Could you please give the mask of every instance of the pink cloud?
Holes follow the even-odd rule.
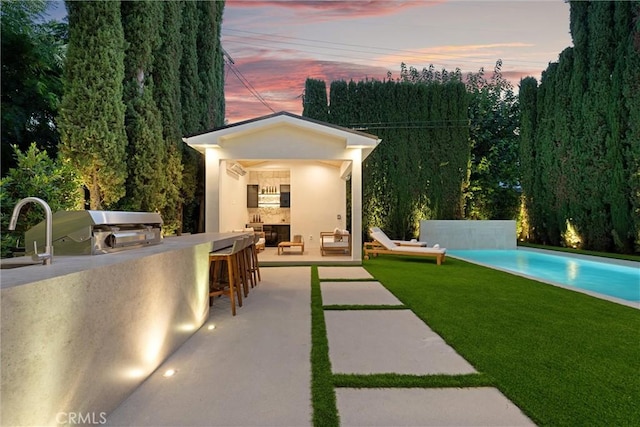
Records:
[[[307,78],[324,80],[328,89],[333,80],[362,80],[367,78],[380,80],[386,78],[387,70],[382,67],[358,65],[353,63],[298,59],[264,59],[259,57],[236,60],[235,65],[242,74],[275,111],[286,111],[296,114],[302,114],[302,96]],[[235,76],[232,72],[227,72],[225,85],[226,115],[228,122],[232,123],[268,114],[272,112],[250,93]]]
[[[341,0],[318,0],[314,1],[284,0],[226,0],[227,7],[241,8],[260,7],[279,7],[293,10],[308,11],[329,15],[333,17],[352,17],[356,16],[361,17],[390,15],[397,13],[402,10],[415,7],[422,7],[441,3],[445,0],[422,1],[414,0],[371,0],[363,1]]]

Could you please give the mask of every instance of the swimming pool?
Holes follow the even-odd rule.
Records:
[[[635,303],[640,302],[640,268],[632,266],[612,264],[567,256],[545,253],[529,250],[517,249],[519,250],[448,250],[447,254],[464,260],[507,271],[581,291],[603,295]],[[638,303],[631,306],[638,307]]]

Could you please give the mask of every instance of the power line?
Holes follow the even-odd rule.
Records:
[[[227,34],[227,37],[245,38],[250,41],[255,41],[316,48],[320,49],[337,51],[356,52],[367,54],[387,54],[391,53],[399,55],[401,54],[406,55],[410,58],[419,59],[418,54],[419,56],[428,55],[441,57],[449,62],[457,60],[462,63],[482,64],[488,61],[480,55],[470,56],[477,59],[461,59],[470,57],[452,53],[441,53],[429,51],[420,51],[404,49],[396,49],[355,44],[343,43],[287,36],[244,30],[239,30],[231,28],[224,28],[222,33],[227,32],[246,34],[250,34],[251,36],[244,36],[231,34]],[[288,48],[267,46],[257,44],[252,46],[262,47],[266,47],[277,50],[284,50]],[[539,64],[538,62],[521,60],[516,64]],[[232,42],[248,45],[253,45],[246,41],[228,40]],[[299,43],[299,41],[309,42],[323,44],[327,46]],[[307,53],[317,53],[329,55],[325,53],[295,49]],[[295,40],[293,41],[276,40],[278,39]],[[348,48],[341,48],[335,46],[345,46]],[[330,56],[345,56],[333,54]],[[363,48],[370,51],[362,51]],[[361,59],[371,59],[361,57]],[[350,58],[354,58],[351,54]]]
[[[223,50],[226,64],[228,68],[253,96],[261,102],[264,106],[270,110],[275,113],[276,111],[270,106],[266,100],[248,80],[240,71],[234,64],[235,63],[231,58],[226,51]]]

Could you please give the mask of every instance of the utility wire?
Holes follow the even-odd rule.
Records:
[[[253,36],[247,36],[246,39],[274,43],[278,43],[290,45],[311,47],[315,48],[354,52],[377,54],[388,54],[388,53],[408,55],[409,58],[417,58],[417,56],[429,55],[443,57],[451,61],[464,56],[454,53],[441,53],[429,51],[421,51],[368,46],[364,45],[334,42],[329,42],[321,40],[293,37],[275,34],[263,33],[245,30],[239,30],[231,28],[224,28],[223,32],[251,34]],[[471,58],[480,58],[476,60],[470,59],[463,59],[459,62],[476,64],[481,63],[486,63],[486,59],[479,55],[471,56]],[[273,40],[274,38],[325,44],[330,46],[320,46],[294,42],[290,42],[279,40]],[[516,64],[539,64],[538,62],[521,60]],[[359,49],[339,48],[334,46],[345,46]],[[229,33],[228,36],[235,37],[243,37]],[[362,48],[370,50],[369,52],[363,51]],[[260,38],[262,37],[268,37],[272,39]],[[256,45],[261,48],[264,45]],[[243,44],[250,44],[247,41]],[[306,52],[309,53],[319,53],[317,52]],[[284,50],[283,47],[278,50]],[[469,58],[468,55],[463,58]]]
[[[266,100],[255,88],[233,63],[232,61],[224,60],[229,69],[256,99],[258,99],[264,106],[270,110],[275,113],[276,111],[270,106]]]

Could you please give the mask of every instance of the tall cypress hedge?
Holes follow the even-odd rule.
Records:
[[[640,192],[640,137],[638,133],[640,86],[640,2],[579,2],[570,3],[570,24],[574,45],[561,53],[558,62],[550,64],[537,88],[529,81],[521,81],[522,159],[524,200],[530,222],[532,240],[545,243],[574,245],[596,250],[632,252],[640,246],[639,196]]]
[[[119,1],[97,2],[85,2],[67,1],[69,28],[69,40],[65,68],[65,88],[60,110],[59,124],[62,144],[61,152],[76,167],[89,194],[91,209],[102,209],[117,202],[125,193],[125,181],[127,174],[125,155],[127,140],[124,124],[125,108],[123,101],[124,55],[124,36],[122,27]]]
[[[121,10],[124,33],[127,46],[125,57],[124,99],[126,106],[125,124],[128,139],[127,160],[129,175],[126,186],[127,192],[126,196],[119,205],[123,210],[144,211],[160,211],[165,205],[164,191],[167,180],[165,170],[166,150],[162,133],[162,116],[153,98],[154,84],[152,75],[154,61],[153,52],[159,44],[159,27],[162,21],[162,3],[146,0],[131,2],[122,2]]]
[[[182,55],[182,43],[181,34],[183,1],[167,1],[160,3],[162,10],[162,22],[160,28],[160,42],[154,51],[154,88],[153,95],[161,115],[162,125],[162,132],[166,154],[165,170],[166,178],[164,193],[165,197],[165,204],[161,211],[165,229],[170,232],[176,231],[180,232],[182,225],[182,198],[181,194],[182,184],[182,127],[180,79],[180,67]]]
[[[333,81],[330,90],[328,122],[374,134],[383,140],[363,164],[363,227],[380,226],[394,238],[416,238],[420,219],[448,219],[461,218],[463,202],[462,189],[466,183],[469,158],[468,99],[464,85],[459,80],[445,83],[419,84],[404,82],[368,80],[357,82]],[[305,111],[309,117],[314,111],[322,114],[326,107],[326,99],[307,96],[305,102]]]

